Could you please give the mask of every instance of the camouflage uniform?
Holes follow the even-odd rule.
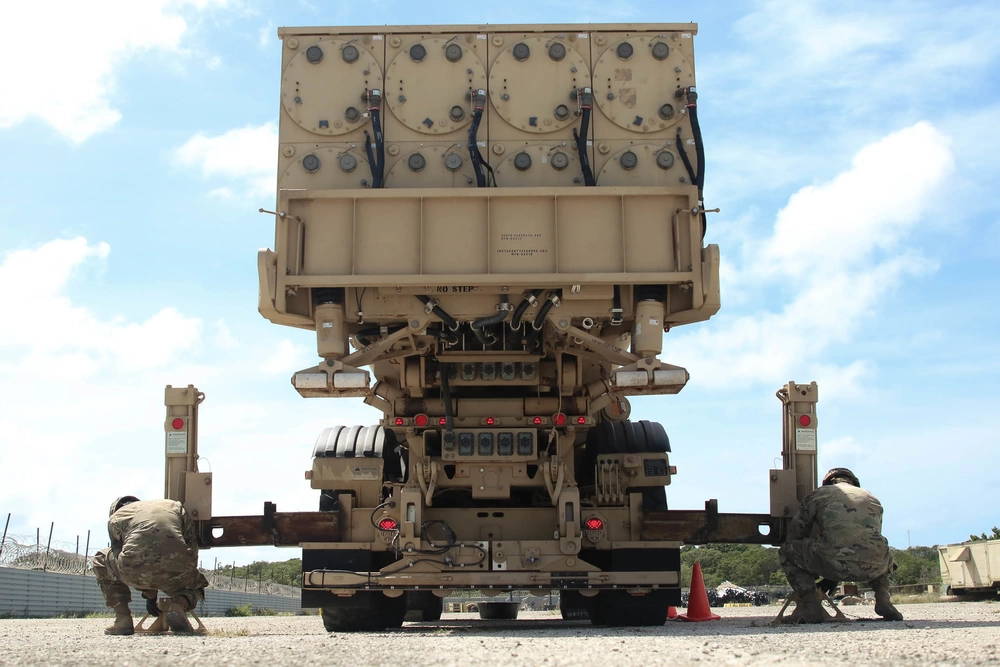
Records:
[[[193,609],[204,596],[204,588],[209,584],[197,568],[197,546],[193,523],[180,503],[172,500],[148,500],[128,503],[113,513],[107,525],[112,546],[95,553],[93,569],[108,606],[113,607],[131,600],[129,586],[139,589],[145,599],[155,599],[159,590],[169,597],[186,596]]]
[[[855,581],[868,582],[877,589],[886,585],[892,562],[887,541],[881,534],[883,509],[879,501],[865,490],[847,483],[836,483],[819,487],[804,499],[798,512],[789,524],[788,539],[779,552],[780,562],[793,589],[800,593],[815,591],[815,579],[820,577],[834,581]]]

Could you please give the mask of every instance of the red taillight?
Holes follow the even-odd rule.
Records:
[[[811,425],[812,421],[810,415],[801,415],[799,418],[799,424],[803,427],[807,427]]]
[[[532,420],[533,425],[540,425],[543,423],[543,419],[539,416],[535,416]]]
[[[578,416],[576,419],[576,423],[579,424],[586,424],[587,420],[588,419],[584,416]]]
[[[171,423],[173,429],[178,430],[183,429],[185,424],[184,420],[181,418],[174,418]]]
[[[445,417],[440,417],[438,420],[438,424],[443,426],[447,424],[447,418]]]
[[[418,427],[426,427],[429,423],[429,419],[428,415],[424,414],[418,414],[414,416],[413,421],[414,425]]]
[[[600,530],[604,528],[604,521],[600,518],[596,517],[592,517],[585,520],[584,527],[588,530]]]
[[[394,425],[397,426],[401,426],[405,425],[405,419],[401,417],[396,417],[394,420]]]
[[[567,416],[563,413],[556,413],[553,417],[553,424],[556,426],[564,426],[567,421]]]
[[[394,531],[398,529],[398,522],[392,518],[387,517],[379,520],[378,525],[379,530],[386,531]]]
[[[496,421],[494,417],[487,417],[485,420],[485,424],[490,426],[495,425]]]

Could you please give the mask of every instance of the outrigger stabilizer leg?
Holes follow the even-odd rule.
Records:
[[[821,604],[825,601],[834,612],[833,617],[824,611],[822,612],[826,618],[822,622],[845,622],[849,620],[842,612],[834,600],[823,590],[816,588],[815,595]],[[794,593],[787,597],[783,605],[775,618],[770,624],[773,626],[784,624],[793,624],[803,622],[795,616],[794,612],[787,618],[784,617],[784,613],[791,602],[796,602],[798,604],[802,602],[801,597],[798,593]]]
[[[156,604],[159,614],[154,616],[150,613],[145,614],[135,626],[135,633],[150,634],[163,634],[169,632],[176,634],[193,634],[202,635],[207,634],[207,630],[202,622],[192,609],[188,609],[188,601],[183,597],[178,598],[162,598]],[[193,627],[187,616],[191,616],[197,624],[197,628]],[[154,619],[148,627],[143,625],[152,615]]]

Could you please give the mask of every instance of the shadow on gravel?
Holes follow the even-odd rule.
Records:
[[[770,626],[771,616],[733,618],[701,623],[688,623],[680,621],[669,621],[663,626],[633,627],[598,627],[584,621],[542,620],[501,621],[467,620],[451,620],[434,623],[407,623],[400,629],[389,632],[405,634],[442,634],[470,636],[487,636],[506,634],[535,636],[539,633],[553,637],[570,637],[584,634],[589,637],[619,637],[698,636],[724,635],[728,636],[799,633],[821,634],[828,632],[925,629],[957,629],[987,627],[1000,627],[1000,622],[951,620],[921,620],[890,622],[872,618],[853,619],[847,622],[818,625],[794,625]]]

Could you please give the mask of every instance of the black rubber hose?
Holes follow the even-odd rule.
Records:
[[[558,296],[554,294],[551,294],[539,310],[532,324],[532,328],[536,331],[541,331],[548,313],[558,302]]]
[[[384,138],[380,121],[380,112],[376,109],[372,109],[371,114],[376,150],[377,169],[376,176],[377,184],[375,187],[382,188],[384,185],[385,148],[384,143]]]
[[[478,147],[478,142],[477,135],[479,126],[483,113],[483,109],[475,109],[473,113],[473,118],[468,133],[467,147],[473,166],[476,178],[477,187],[486,187],[486,176],[483,170],[481,161],[482,157]]]
[[[675,139],[675,146],[680,156],[692,185],[697,185],[697,176],[691,163],[683,144],[681,137],[681,131],[679,127]]]
[[[377,166],[371,144],[371,137],[366,129],[364,132],[365,142],[365,154],[368,161],[371,175],[371,187],[378,187],[377,182]]]
[[[528,295],[521,301],[514,311],[510,325],[512,329],[520,329],[522,319],[525,312],[528,308],[537,298],[543,290],[539,289],[535,289],[530,291]]]
[[[689,114],[695,145],[697,164],[697,171],[695,181],[695,185],[698,187],[700,195],[704,185],[705,171],[705,158],[704,147],[697,112],[697,93],[691,91],[688,96],[689,102]]]
[[[480,341],[485,345],[490,345],[496,342],[496,337],[491,335],[492,340],[484,340],[487,334],[484,328],[501,323],[506,320],[510,312],[508,296],[505,293],[501,298],[498,312],[492,315],[476,319],[471,324],[472,331]]]
[[[574,136],[576,140],[577,150],[580,162],[585,186],[595,186],[596,182],[590,164],[587,149],[587,140],[591,111],[590,107],[583,107],[581,114],[581,127],[578,134],[574,128]]]
[[[435,303],[431,309],[431,312],[439,318],[447,327],[453,331],[457,330],[460,326],[457,320],[449,314],[439,305]],[[425,306],[432,303],[432,299],[424,295],[415,295]]]

